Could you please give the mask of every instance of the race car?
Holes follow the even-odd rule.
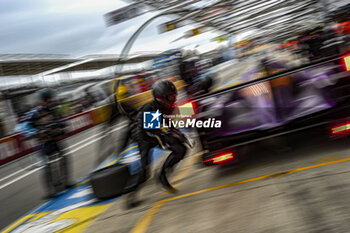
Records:
[[[288,70],[277,64],[264,62],[257,71],[277,69],[277,72],[266,72],[267,76],[253,80],[246,81],[233,87],[225,88],[193,100],[193,104],[196,108],[196,119],[204,121],[211,119],[222,122],[221,127],[206,127],[197,128],[202,145],[205,152],[202,157],[203,165],[209,165],[240,162],[244,157],[240,152],[241,146],[271,138],[276,137],[314,127],[332,127],[331,134],[343,134],[349,132],[348,122],[346,120],[350,113],[350,100],[348,95],[350,88],[350,56],[343,55],[325,59],[303,66]]]

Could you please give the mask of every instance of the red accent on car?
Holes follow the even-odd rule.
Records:
[[[203,162],[203,163],[212,162],[214,164],[221,164],[229,161],[233,159],[234,157],[233,153],[229,152],[230,153],[224,153],[216,156],[208,160],[204,161]]]
[[[346,71],[350,71],[350,55],[348,55],[343,58],[343,59],[346,70]]]
[[[340,125],[332,128],[332,134],[336,134],[348,132],[350,131],[350,123],[345,123],[347,124]]]

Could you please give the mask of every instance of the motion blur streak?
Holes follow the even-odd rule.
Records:
[[[333,134],[342,133],[350,130],[350,123],[348,123],[346,124],[332,128],[332,132]]]
[[[150,224],[153,218],[157,213],[162,206],[167,202],[204,193],[206,192],[213,191],[233,186],[250,182],[262,180],[267,178],[278,177],[282,174],[289,174],[297,172],[325,166],[340,163],[346,162],[350,161],[350,157],[342,159],[309,166],[278,172],[249,179],[239,181],[210,188],[204,189],[189,193],[184,194],[169,198],[161,200],[155,203],[148,211],[144,217],[139,220],[137,224],[130,232],[133,233],[143,233],[147,231],[147,228]]]
[[[344,61],[346,68],[347,71],[350,71],[350,55],[345,57],[344,56]]]
[[[228,153],[226,154],[220,155],[216,157],[213,158],[213,162],[214,164],[223,163],[233,159],[234,157],[232,153]]]
[[[186,116],[191,116],[195,115],[195,107],[193,102],[188,102],[183,104],[178,107],[181,115]]]

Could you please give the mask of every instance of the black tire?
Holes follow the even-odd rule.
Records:
[[[91,174],[90,178],[90,182],[94,193],[97,198],[102,199],[107,199],[118,196],[124,193],[132,177],[129,171],[128,165],[120,164],[116,164],[96,171]]]

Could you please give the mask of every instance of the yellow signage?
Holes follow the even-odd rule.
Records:
[[[160,28],[160,33],[162,33],[173,30],[178,28],[178,24],[172,21],[168,21],[170,22],[167,22],[163,24],[161,24],[159,28]]]
[[[251,41],[247,39],[245,40],[240,41],[235,44],[237,46],[247,46],[250,42],[251,44]]]
[[[196,36],[204,32],[204,27],[199,27],[192,29],[185,34],[189,37]]]
[[[223,35],[216,37],[213,39],[211,40],[214,41],[215,41],[219,43],[224,41],[228,40],[228,35]]]

